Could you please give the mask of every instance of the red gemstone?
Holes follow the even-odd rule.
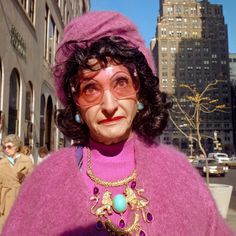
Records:
[[[147,221],[150,222],[154,219],[153,218],[152,214],[148,212],[147,215]]]
[[[98,230],[102,230],[103,229],[103,225],[101,221],[99,221],[101,220],[97,221],[96,226],[97,231]]]
[[[93,192],[94,195],[97,195],[99,193],[99,189],[96,187],[94,187]]]
[[[121,219],[119,223],[119,226],[120,228],[124,228],[125,227],[125,223],[123,219]]]
[[[131,183],[131,187],[133,190],[136,186],[136,181],[132,181]]]
[[[145,236],[146,235],[144,231],[141,230],[139,234],[141,236]]]

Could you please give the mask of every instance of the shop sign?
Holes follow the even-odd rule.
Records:
[[[24,59],[26,59],[26,46],[25,42],[23,38],[13,25],[12,25],[10,33],[11,39],[11,43],[19,55]]]

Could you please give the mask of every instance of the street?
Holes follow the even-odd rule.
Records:
[[[216,183],[232,185],[233,186],[233,190],[232,194],[229,208],[236,210],[236,168],[231,168],[228,173],[227,173],[225,177],[219,177],[211,176],[210,179],[210,183]]]

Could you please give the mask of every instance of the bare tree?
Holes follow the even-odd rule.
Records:
[[[178,99],[176,96],[172,95],[173,99],[173,108],[169,113],[170,119],[177,130],[190,141],[191,154],[192,156],[192,148],[193,142],[196,142],[200,150],[203,155],[206,162],[206,174],[207,184],[209,184],[209,171],[206,152],[202,144],[202,139],[204,135],[201,134],[201,128],[200,130],[201,122],[201,117],[203,113],[213,113],[217,111],[224,112],[226,107],[225,104],[219,104],[218,99],[212,99],[209,95],[209,91],[217,89],[216,85],[224,81],[217,80],[210,83],[200,92],[196,89],[196,86],[192,86],[185,84],[181,84],[180,87],[186,90],[186,95],[182,98]],[[181,117],[181,121],[185,124],[179,124],[178,117]],[[215,140],[214,136],[209,138]],[[184,128],[188,126],[188,129]]]

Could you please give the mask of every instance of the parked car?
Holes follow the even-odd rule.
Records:
[[[236,157],[235,156],[231,156],[230,160],[224,164],[230,168],[236,168]]]
[[[217,160],[212,158],[208,158],[209,175],[218,175],[224,177],[225,175],[228,171],[228,166],[225,166],[219,163],[218,162]],[[206,174],[206,161],[204,160],[194,160],[192,163],[193,166],[199,171],[200,175],[205,176]]]
[[[210,153],[208,154],[208,158],[212,158],[216,160],[218,163],[225,164],[230,161],[230,159],[228,155],[229,154],[223,153],[218,152],[216,153]]]
[[[190,163],[195,160],[195,157],[193,156],[188,156],[187,159]]]
[[[234,155],[233,154],[230,158],[231,161],[236,161],[236,156]]]

